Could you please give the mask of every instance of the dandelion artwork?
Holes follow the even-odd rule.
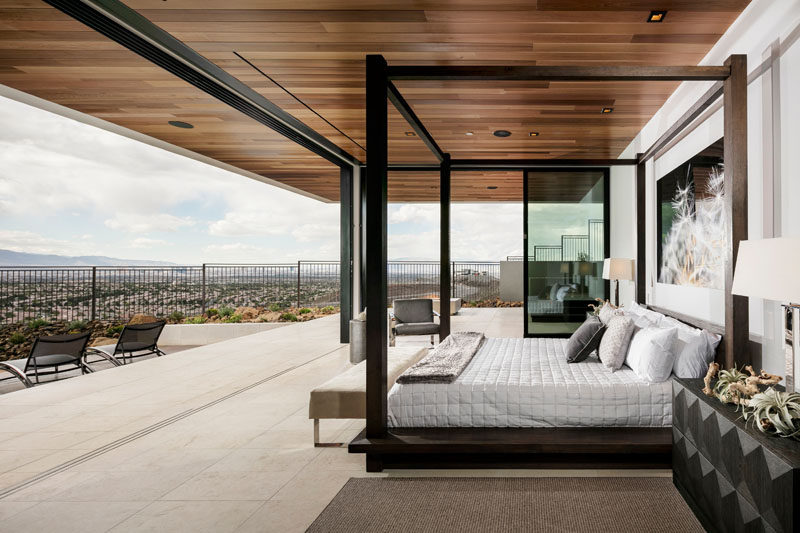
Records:
[[[660,179],[657,184],[659,208],[659,257],[658,282],[663,283],[717,289],[722,289],[724,285],[724,252],[726,245],[726,236],[724,210],[724,184],[723,147],[721,139]]]

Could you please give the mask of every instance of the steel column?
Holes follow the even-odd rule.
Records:
[[[368,55],[366,59],[366,123],[368,156],[367,160],[366,195],[366,283],[367,334],[366,345],[367,350],[366,373],[366,432],[368,438],[383,437],[386,431],[387,407],[387,344],[388,340],[387,291],[387,168],[388,160],[387,67],[385,59],[378,55]]]
[[[353,229],[352,225],[353,213],[353,166],[341,166],[340,171],[340,307],[340,343],[349,343],[349,322],[353,315],[352,309],[353,263]]]
[[[450,154],[444,153],[440,170],[440,307],[440,342],[450,334],[450,309],[451,285],[450,238],[450,203],[451,183]]]
[[[637,164],[636,179],[636,224],[637,231],[636,282],[636,302],[642,305],[646,304],[646,165],[645,161],[641,158],[642,154],[637,154],[637,158],[640,162]]]

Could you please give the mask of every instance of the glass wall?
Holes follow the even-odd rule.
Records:
[[[525,264],[524,273],[526,336],[569,336],[585,319],[591,303],[595,303],[595,298],[607,298],[608,284],[602,277],[603,260],[608,256],[608,169],[545,169],[526,172],[524,186]]]

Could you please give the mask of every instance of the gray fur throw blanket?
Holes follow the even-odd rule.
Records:
[[[484,333],[472,332],[454,332],[443,341],[428,355],[405,371],[396,381],[401,384],[416,383],[453,383],[469,363],[482,344],[485,338]]]

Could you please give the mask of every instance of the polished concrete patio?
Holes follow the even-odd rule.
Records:
[[[0,396],[0,531],[303,531],[351,476],[364,476],[364,458],[336,448],[313,448],[311,423],[306,416],[309,390],[347,368],[347,346],[338,342],[338,315],[227,341]],[[465,309],[453,319],[453,329],[485,331],[488,336],[522,336],[522,310],[518,309]],[[348,440],[364,427],[361,420],[322,421],[322,440]],[[543,475],[536,471],[503,471],[501,475]],[[398,339],[398,343],[426,343],[425,337]],[[415,471],[378,474],[383,475],[419,475]],[[464,475],[451,471],[434,475]],[[484,471],[468,475],[498,475]],[[599,475],[585,470],[579,475]]]

